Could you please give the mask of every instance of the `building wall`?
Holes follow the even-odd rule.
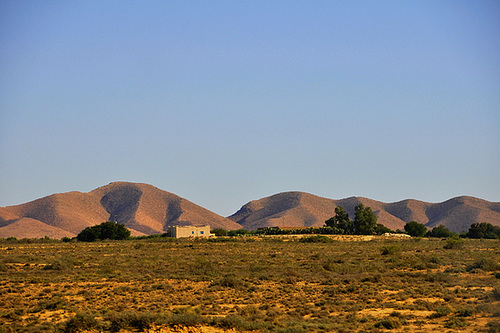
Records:
[[[170,226],[169,228],[170,232],[170,236],[175,238],[194,237],[210,237],[210,226],[208,225],[206,226]]]

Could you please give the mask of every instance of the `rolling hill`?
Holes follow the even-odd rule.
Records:
[[[220,228],[231,230],[242,228],[253,230],[263,227],[316,227],[323,226],[326,220],[335,215],[335,208],[342,205],[353,219],[354,215],[354,207],[361,203],[372,208],[378,218],[378,222],[394,230],[404,228],[405,223],[413,220],[432,228],[441,224],[456,232],[466,231],[472,223],[485,222],[500,226],[500,204],[472,197],[463,196],[450,199],[441,203],[430,203],[410,199],[392,203],[385,203],[362,197],[353,197],[337,200],[325,198],[302,192],[285,192],[249,202],[234,214],[225,218],[176,195],[146,184],[123,182],[115,182],[86,193],[74,192],[55,194],[16,206],[0,207],[0,238],[14,237],[21,238],[40,238],[46,236],[51,238],[74,237],[86,227],[96,225],[109,220],[124,224],[134,236],[164,233],[169,225],[209,225],[213,228]]]
[[[208,224],[213,228],[222,228],[230,230],[241,228],[237,223],[214,213],[174,194],[159,189],[151,185],[125,182],[116,182],[96,189],[88,193],[72,192],[52,195],[20,205],[5,207],[0,207],[0,238],[12,237],[23,238],[38,238],[46,236],[53,238],[74,237],[86,227],[96,225],[109,220],[121,223],[131,230],[132,235],[143,235],[164,233],[168,225],[204,225]]]
[[[258,228],[275,226],[282,227],[318,227],[324,225],[325,220],[335,215],[335,208],[340,205],[347,211],[350,217],[354,218],[354,207],[361,203],[372,208],[378,218],[378,222],[393,230],[402,229],[407,222],[414,221],[424,224],[431,228],[442,224],[452,231],[456,232],[467,231],[471,224],[485,222],[500,226],[500,203],[494,203],[481,199],[465,196],[453,198],[441,203],[429,203],[410,199],[392,203],[385,203],[361,197],[353,197],[337,200],[325,198],[302,192],[284,192],[247,203],[238,211],[228,218],[240,224],[246,229],[253,230]]]

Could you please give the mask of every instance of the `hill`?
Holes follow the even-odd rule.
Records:
[[[53,238],[74,237],[86,227],[96,225],[109,220],[121,223],[131,230],[133,236],[164,233],[168,225],[204,225],[208,224],[213,228],[222,228],[230,230],[241,228],[237,223],[214,213],[174,194],[159,189],[151,185],[125,182],[116,182],[96,189],[88,193],[72,192],[52,195],[20,205],[5,207],[0,207],[0,238],[12,237],[25,238],[38,238],[46,236]]]
[[[378,218],[378,222],[393,230],[402,229],[406,223],[413,220],[432,228],[441,224],[456,232],[466,231],[472,223],[486,222],[500,227],[500,204],[472,197],[463,196],[450,199],[441,203],[431,203],[410,199],[392,203],[386,203],[362,197],[353,197],[337,200],[325,198],[302,192],[285,192],[249,202],[234,214],[225,218],[176,195],[146,184],[123,182],[115,182],[87,193],[75,192],[55,194],[20,205],[5,207],[0,207],[0,238],[12,237],[23,238],[38,238],[46,236],[53,238],[73,237],[86,227],[96,225],[109,220],[124,224],[134,236],[164,233],[169,225],[209,225],[213,228],[220,228],[231,230],[242,228],[253,230],[263,227],[316,227],[323,226],[326,220],[335,215],[335,208],[342,205],[352,219],[354,215],[354,207],[361,203],[372,208]]]
[[[481,199],[465,196],[453,198],[441,203],[429,203],[410,199],[392,203],[385,203],[361,197],[353,197],[337,200],[325,198],[302,192],[284,192],[247,203],[238,211],[228,218],[240,224],[246,229],[253,230],[258,228],[275,226],[284,227],[318,227],[323,226],[326,220],[335,215],[335,208],[341,206],[347,211],[350,217],[354,219],[354,207],[361,203],[372,208],[378,218],[378,222],[393,230],[402,229],[407,222],[414,221],[424,224],[431,228],[442,224],[452,231],[457,232],[466,231],[472,223],[480,223],[485,222],[500,226],[500,203],[494,203]]]

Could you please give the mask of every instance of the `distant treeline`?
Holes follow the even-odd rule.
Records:
[[[261,228],[251,231],[245,229],[227,230],[219,228],[213,229],[211,233],[219,237],[223,237],[271,235],[301,235],[305,234],[314,235],[381,235],[387,233],[394,233],[407,234],[413,237],[457,238],[494,239],[500,239],[500,227],[487,223],[475,223],[471,225],[468,231],[457,234],[442,225],[437,226],[429,230],[425,225],[412,221],[408,222],[402,230],[392,230],[376,222],[377,218],[370,208],[361,204],[355,207],[355,219],[351,220],[345,210],[340,206],[335,209],[336,215],[325,221],[324,227],[289,228],[271,227]],[[60,240],[45,237],[37,239],[9,237],[4,239],[0,239],[0,242],[20,242],[24,243],[41,242],[55,242],[59,241],[68,242],[76,240],[90,242],[100,240],[152,239],[170,237],[169,233],[157,234],[135,237],[130,237],[130,232],[125,226],[118,223],[108,221],[96,226],[86,228],[75,238],[64,237]]]
[[[442,224],[428,231],[425,225],[421,224],[424,228],[424,232],[420,234],[415,234],[406,230],[398,230],[394,231],[383,226],[377,228],[372,235],[381,235],[387,233],[407,234],[413,237],[426,237],[443,238],[454,237],[483,239],[500,239],[500,227],[494,226],[489,223],[476,223],[471,225],[469,231],[458,234],[451,231]],[[215,229],[210,232],[218,236],[225,236],[229,237],[250,235],[295,235],[306,234],[329,235],[343,235],[347,234],[343,230],[333,227],[321,227],[293,228],[268,227],[259,229],[254,231],[249,231],[245,229],[232,230],[228,231],[224,229]],[[354,233],[352,235],[362,235]]]

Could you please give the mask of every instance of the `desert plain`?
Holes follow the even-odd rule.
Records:
[[[0,245],[0,332],[229,332],[431,332],[499,332],[500,325],[500,242],[496,240],[474,239],[455,240],[416,238],[397,239],[379,236],[337,236],[279,236],[223,237],[208,239],[175,239],[164,237],[148,237],[122,241],[64,242],[57,240],[1,240]]]

